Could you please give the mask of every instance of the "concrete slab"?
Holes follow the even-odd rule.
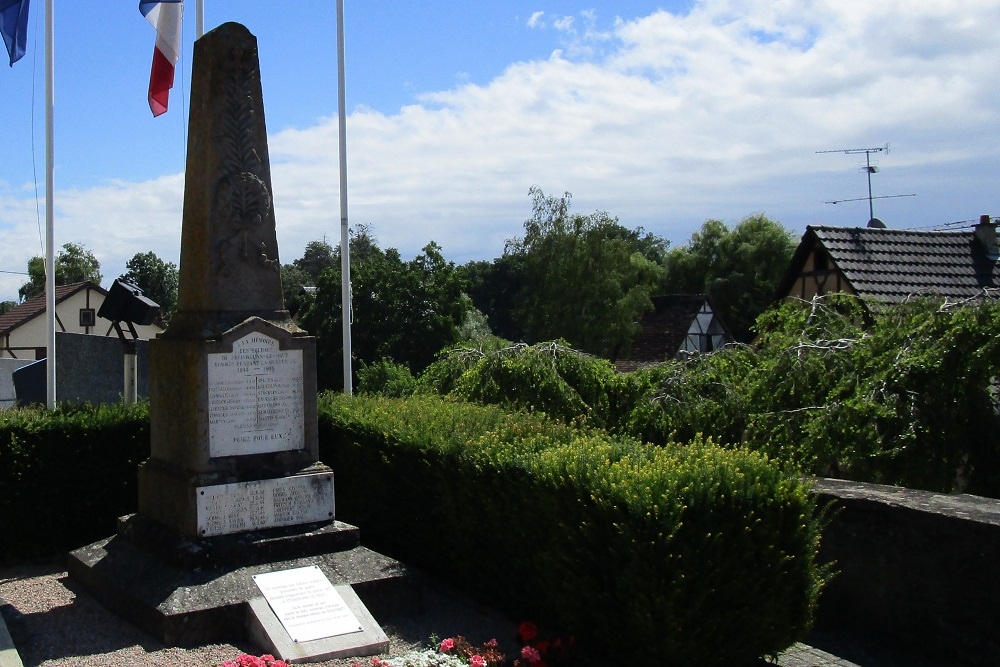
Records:
[[[14,644],[2,614],[0,614],[0,667],[23,667],[23,663]],[[4,600],[0,600],[0,607],[4,605]]]
[[[243,566],[229,564],[188,569],[163,560],[120,536],[114,536],[71,552],[67,560],[68,573],[106,608],[171,646],[193,646],[206,643],[239,641],[246,638],[247,602],[261,594],[251,579],[254,574],[317,565],[334,585],[350,584],[372,612],[378,614],[417,612],[420,608],[419,574],[398,561],[361,546],[341,551]]]
[[[350,586],[341,585],[334,588],[360,623],[362,631],[312,641],[298,642],[293,641],[263,596],[249,600],[250,612],[247,619],[249,636],[252,641],[268,652],[291,664],[317,662],[339,658],[377,655],[386,651],[389,644],[389,638]]]

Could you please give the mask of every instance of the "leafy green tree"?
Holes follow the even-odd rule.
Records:
[[[468,311],[468,301],[463,299],[463,284],[453,263],[445,261],[438,246],[432,242],[423,248],[423,252],[411,261],[403,261],[396,249],[380,250],[366,228],[352,230],[351,243],[352,322],[351,332],[353,366],[356,374],[360,364],[370,365],[383,359],[404,365],[417,373],[433,361],[438,351],[458,340],[460,327]],[[302,327],[319,337],[318,356],[319,381],[322,387],[337,388],[342,385],[343,369],[341,274],[339,260],[320,276],[314,300],[301,317]]]
[[[339,261],[334,249],[324,240],[319,241],[312,241],[308,243],[301,258],[295,260],[291,263],[306,275],[311,282],[310,286],[315,286],[323,272],[332,267]]]
[[[491,261],[472,261],[458,268],[473,306],[484,315],[493,334],[508,340],[524,340],[524,329],[514,318],[514,310],[524,282],[521,257],[509,254],[504,255]]]
[[[284,306],[294,317],[300,310],[304,301],[305,287],[315,287],[315,281],[311,279],[307,273],[293,263],[282,265],[280,273],[281,277]]]
[[[530,189],[534,215],[524,223],[525,236],[507,242],[504,254],[518,261],[521,281],[513,316],[522,325],[528,342],[563,338],[576,348],[595,354],[613,356],[630,341],[640,315],[652,306],[650,296],[662,278],[660,263],[668,242],[640,229],[628,230],[606,212],[598,212],[588,215],[569,214],[571,194],[559,198],[546,196],[537,186]]]
[[[737,340],[747,342],[753,338],[752,326],[755,320],[775,299],[777,286],[787,269],[795,248],[795,243],[789,231],[778,223],[759,213],[745,218],[732,229],[720,220],[707,220],[686,246],[672,248],[665,256],[665,274],[661,289],[662,293],[691,294],[707,294]]]
[[[178,295],[178,286],[179,278],[177,266],[171,262],[166,262],[159,258],[154,252],[136,253],[126,264],[126,271],[118,279],[142,289],[144,296],[159,304],[161,317],[168,323],[176,307]]]
[[[8,300],[0,302],[0,315],[4,314],[16,307],[17,303],[14,301]]]
[[[305,306],[308,300],[305,293],[305,288],[316,286],[322,273],[339,262],[336,251],[324,240],[309,242],[304,251],[303,256],[281,267],[281,275],[284,305],[293,317]]]
[[[55,259],[55,285],[62,285],[85,281],[89,281],[99,284],[102,278],[99,262],[92,252],[86,250],[82,244],[68,243],[63,245]],[[23,300],[44,292],[46,279],[44,261],[42,257],[37,256],[30,259],[28,263],[29,282],[21,286],[19,290],[19,298]]]

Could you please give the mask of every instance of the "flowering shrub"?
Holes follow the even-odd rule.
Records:
[[[497,639],[492,639],[479,648],[474,647],[465,637],[459,635],[452,638],[447,638],[441,642],[439,649],[442,653],[456,656],[472,667],[503,667],[506,657],[499,651]]]
[[[228,660],[222,663],[219,667],[289,667],[288,663],[282,660],[276,659],[273,655],[265,654],[259,657],[246,654],[241,654],[234,660]]]
[[[524,621],[518,627],[518,639],[522,646],[520,658],[514,661],[514,667],[555,667],[572,665],[571,652],[576,640],[572,635],[565,639],[559,636],[550,640],[540,638],[536,624],[530,621]]]

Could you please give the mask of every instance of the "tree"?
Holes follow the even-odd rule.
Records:
[[[790,233],[779,223],[758,213],[742,219],[732,231],[723,221],[711,219],[706,221],[699,232],[694,232],[688,245],[671,249],[665,257],[665,274],[661,289],[665,293],[707,294],[737,340],[747,342],[753,338],[752,328],[757,317],[773,303],[777,286],[788,267],[796,245]]]
[[[533,201],[533,216],[524,223],[525,237],[507,241],[504,253],[520,263],[521,283],[514,311],[515,319],[523,326],[527,343],[564,338],[575,347],[594,354],[613,356],[630,341],[642,313],[652,307],[650,296],[661,278],[660,260],[666,250],[667,241],[639,229],[629,230],[608,214],[600,211],[586,216],[569,213],[571,195],[566,192],[562,198],[548,197],[536,186],[529,191]]]
[[[323,272],[333,266],[337,261],[334,248],[324,241],[309,241],[302,257],[293,261],[293,265],[304,273],[312,282],[309,286],[315,286]]]
[[[14,308],[18,304],[14,301],[9,300],[5,300],[0,303],[0,316],[8,312]]]
[[[514,310],[524,282],[521,257],[507,254],[490,261],[471,261],[459,267],[458,270],[474,307],[484,315],[493,334],[502,338],[513,341],[520,341],[525,339],[523,326],[514,318]]]
[[[118,278],[122,281],[134,285],[142,290],[145,296],[160,305],[160,316],[168,323],[176,307],[179,277],[177,266],[173,263],[163,261],[153,251],[142,253],[136,253],[126,264],[127,271]]]
[[[405,365],[416,374],[433,361],[438,351],[458,340],[460,327],[466,315],[468,304],[463,298],[463,284],[453,263],[445,261],[438,246],[433,242],[424,247],[422,254],[406,263],[395,249],[380,250],[366,228],[351,233],[352,326],[351,333],[353,365],[356,374],[359,365],[385,360]],[[317,356],[320,386],[336,388],[342,386],[343,368],[341,273],[339,262],[321,273],[314,300],[301,316],[302,327],[319,337]]]
[[[102,278],[100,271],[100,264],[96,257],[81,244],[69,243],[63,245],[55,259],[55,285],[62,285],[85,281],[89,281],[99,284]],[[19,297],[22,301],[35,295],[43,293],[45,289],[46,275],[44,259],[36,256],[30,259],[28,263],[29,282],[23,285],[19,290]]]

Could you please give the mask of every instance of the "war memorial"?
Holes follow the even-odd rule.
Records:
[[[256,39],[242,24],[226,23],[195,42],[182,228],[178,309],[168,329],[150,344],[150,401],[151,457],[140,465],[138,513],[119,518],[116,535],[71,552],[68,572],[105,606],[172,646],[249,639],[290,663],[381,653],[389,641],[372,614],[418,604],[419,592],[405,565],[361,546],[359,529],[335,519],[334,471],[319,461],[317,435],[316,340],[293,323],[283,305],[261,82]]]

